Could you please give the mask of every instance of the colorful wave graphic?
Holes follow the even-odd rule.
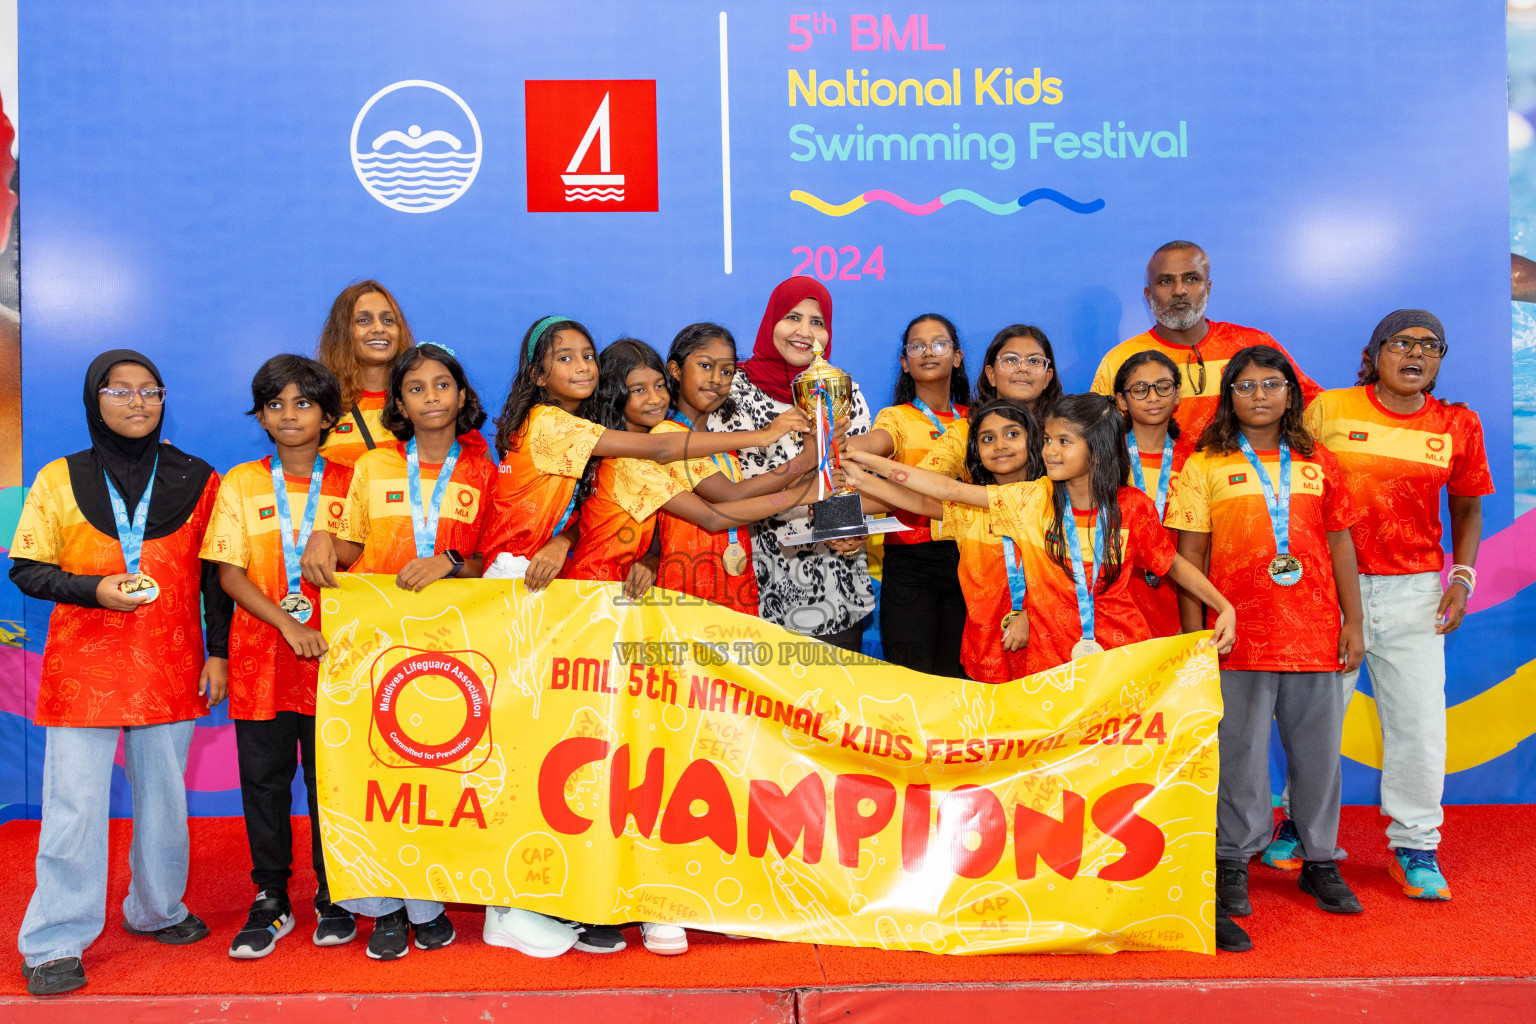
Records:
[[[1081,202],[1051,188],[1036,188],[1009,202],[999,203],[968,189],[953,189],[923,204],[915,204],[893,193],[878,189],[868,191],[841,204],[834,205],[810,193],[800,190],[791,191],[790,200],[805,204],[828,216],[839,217],[848,215],[873,202],[884,202],[914,216],[925,216],[953,203],[966,202],[994,215],[1004,216],[1016,213],[1033,203],[1043,200],[1053,202],[1071,212],[1087,215],[1097,212],[1107,205],[1102,198]]]

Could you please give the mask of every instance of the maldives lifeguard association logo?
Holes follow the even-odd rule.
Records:
[[[654,212],[658,210],[657,140],[655,80],[589,80],[571,81],[525,81],[527,186],[529,212]]]
[[[426,213],[439,210],[455,202],[472,184],[481,165],[482,141],[479,125],[469,106],[451,89],[426,80],[405,80],[383,87],[364,104],[354,120],[350,142],[351,162],[362,185],[378,202],[403,213]]]
[[[369,744],[376,759],[386,767],[429,767],[460,773],[474,772],[485,764],[491,753],[490,719],[496,669],[483,655],[471,650],[435,651],[399,646],[382,651],[372,666],[372,709]]]

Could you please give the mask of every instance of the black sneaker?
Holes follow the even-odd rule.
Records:
[[[1230,917],[1243,917],[1251,914],[1252,910],[1248,895],[1249,867],[1247,861],[1218,859],[1216,863],[1216,876],[1215,891],[1218,904]]]
[[[414,924],[410,926],[415,933],[415,944],[418,949],[431,950],[442,948],[452,943],[456,936],[455,930],[446,913],[442,912],[431,921],[424,924]]]
[[[151,937],[162,943],[174,945],[187,945],[198,941],[210,934],[207,925],[195,915],[188,913],[184,919],[176,924],[152,931],[141,930],[134,927],[125,919],[122,927],[131,934],[144,937]]]
[[[318,946],[334,946],[348,943],[356,937],[357,931],[355,920],[351,913],[322,897],[317,895],[315,906],[316,910],[316,925],[313,935],[313,943]]]
[[[27,981],[27,991],[30,995],[43,996],[63,994],[83,987],[87,983],[81,959],[77,957],[55,959],[31,968],[23,962],[22,972]]]
[[[1305,861],[1297,884],[1302,891],[1314,897],[1319,908],[1330,913],[1341,914],[1359,914],[1363,909],[1356,896],[1342,878],[1335,861]]]
[[[1216,909],[1215,924],[1215,939],[1218,950],[1226,952],[1244,952],[1252,949],[1253,943],[1245,930],[1234,922],[1218,902]]]
[[[406,909],[403,907],[392,913],[375,919],[373,931],[367,947],[367,954],[370,958],[378,960],[395,960],[408,955],[410,943],[410,926]]]
[[[588,924],[566,919],[559,919],[563,923],[571,927],[577,936],[574,948],[588,952],[600,954],[618,952],[626,948],[626,942],[620,929],[614,926]]]
[[[285,892],[274,890],[262,890],[252,904],[247,920],[232,942],[229,954],[234,959],[255,959],[264,957],[274,950],[278,939],[292,931],[295,923],[289,901]]]

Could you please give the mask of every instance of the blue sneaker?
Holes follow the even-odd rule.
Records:
[[[1289,818],[1284,818],[1276,827],[1271,841],[1263,852],[1262,862],[1271,867],[1283,870],[1299,870],[1303,863],[1299,837],[1294,824]]]
[[[1451,897],[1447,881],[1439,868],[1435,851],[1403,848],[1394,851],[1394,858],[1388,868],[1390,876],[1399,883],[1407,896],[1416,899],[1436,901],[1449,901]]]

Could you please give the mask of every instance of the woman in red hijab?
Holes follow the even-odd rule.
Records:
[[[759,614],[763,619],[854,652],[861,648],[864,619],[873,611],[875,603],[862,539],[847,540],[786,547],[783,538],[804,530],[807,522],[770,517],[754,525],[753,559],[759,585]],[[771,294],[756,336],[752,357],[737,366],[728,401],[710,417],[710,430],[758,429],[792,404],[791,381],[814,360],[814,343],[820,339],[824,356],[831,359],[832,299],[824,285],[809,277],[794,277],[780,283]],[[741,450],[739,455],[745,477],[757,476],[791,459],[800,451],[801,441],[788,434],[770,447]],[[868,433],[871,426],[870,410],[855,382],[848,434]]]

